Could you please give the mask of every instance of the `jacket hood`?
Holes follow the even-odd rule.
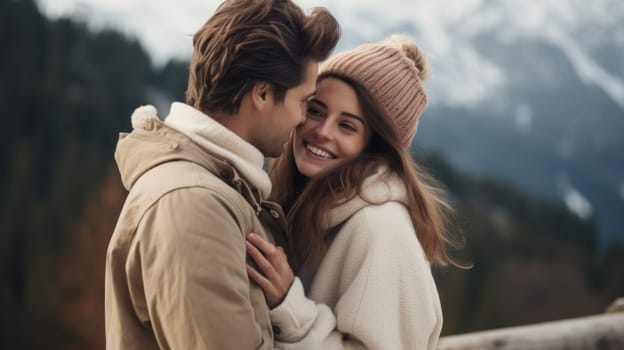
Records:
[[[156,109],[152,106],[143,106],[136,109],[132,116],[132,125],[134,129],[131,134],[121,134],[115,155],[125,187],[129,190],[141,176],[152,168],[166,162],[180,160],[190,161],[198,164],[219,177],[235,177],[240,179],[251,192],[256,193],[260,200],[267,198],[271,191],[271,182],[264,168],[264,157],[260,151],[252,145],[214,119],[194,108],[185,104],[174,102],[169,114],[163,122],[158,118]]]
[[[204,151],[187,137],[174,129],[167,126],[157,118],[156,109],[151,106],[144,106],[136,109],[132,116],[132,125],[134,130],[130,133],[120,133],[119,139],[115,153],[115,159],[119,169],[124,187],[129,191],[141,176],[151,169],[163,163],[182,160],[196,163],[218,175],[219,170],[223,163],[212,157]]]
[[[164,121],[165,125],[173,128],[188,137],[205,151],[220,159],[224,159],[231,163],[245,180],[258,191],[262,198],[267,198],[271,191],[271,182],[267,173],[264,169],[264,156],[258,149],[222,124],[200,111],[186,104],[175,102],[171,106],[170,112]]]
[[[365,179],[362,188],[362,193],[330,210],[328,212],[326,224],[326,230],[343,222],[365,206],[376,205],[391,201],[395,201],[407,205],[407,193],[405,185],[398,175],[393,172],[386,166],[380,166],[375,172]]]

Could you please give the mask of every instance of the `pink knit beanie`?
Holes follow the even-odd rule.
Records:
[[[428,97],[422,82],[429,76],[429,69],[425,55],[419,49],[412,40],[405,36],[399,35],[393,35],[383,41],[378,43],[362,45],[352,50],[335,55],[323,64],[320,70],[320,75],[336,74],[348,77],[360,83],[377,101],[385,110],[396,126],[402,145],[407,148],[411,143],[416,132],[419,118],[428,103]]]

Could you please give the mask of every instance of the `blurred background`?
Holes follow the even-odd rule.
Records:
[[[319,4],[330,8],[344,28],[337,52],[399,32],[410,34],[431,56],[434,74],[427,83],[432,102],[424,114],[413,146],[414,156],[444,184],[457,211],[457,223],[467,243],[457,255],[475,265],[470,271],[453,268],[435,270],[444,311],[446,335],[602,313],[611,300],[624,295],[624,4],[621,0],[499,1],[490,0],[398,1],[318,1],[298,1],[305,9]],[[170,101],[183,100],[192,35],[217,7],[219,1],[77,0],[0,0],[0,330],[0,348],[104,349],[103,278],[106,247],[126,194],[112,158],[119,131],[130,131],[130,114],[139,104],[154,104],[162,117],[167,115]]]

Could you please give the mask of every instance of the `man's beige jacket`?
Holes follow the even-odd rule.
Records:
[[[249,281],[246,270],[245,236],[252,231],[279,244],[285,241],[285,222],[282,210],[277,205],[262,200],[267,191],[263,182],[262,157],[257,150],[210,118],[186,105],[174,103],[171,113],[165,123],[157,119],[154,108],[143,107],[133,114],[134,132],[121,135],[115,155],[124,185],[129,193],[108,247],[105,283],[106,341],[109,349],[273,349],[273,336],[268,309],[261,289]],[[251,153],[256,159],[249,159]]]

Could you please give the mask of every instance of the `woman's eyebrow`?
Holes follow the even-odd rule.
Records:
[[[321,105],[321,106],[326,109],[328,108],[326,104],[317,99],[317,98],[312,97],[308,100],[309,104],[311,102]]]
[[[347,112],[341,112],[341,115],[347,117],[356,119],[362,123],[363,125],[367,125],[365,119],[361,117],[351,113]],[[325,109],[328,109],[328,105],[323,102],[315,98],[311,98],[308,102],[312,102],[319,105]]]
[[[366,125],[366,123],[365,119],[359,116],[346,112],[342,112],[341,115],[351,118],[357,119],[358,120],[364,125]]]

